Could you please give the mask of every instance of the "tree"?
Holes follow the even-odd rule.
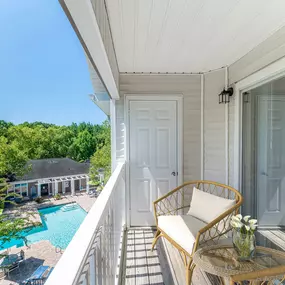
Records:
[[[28,164],[27,166],[28,157],[23,151],[19,150],[17,143],[13,142],[9,144],[7,138],[3,137],[0,137],[0,177],[2,177],[11,174],[15,174],[19,176],[20,176],[24,175],[27,170],[28,172]]]
[[[83,161],[89,159],[92,154],[93,154],[95,149],[95,145],[94,140],[91,134],[86,130],[79,132],[78,136],[75,139],[73,143],[70,148],[70,154],[72,158],[78,161]]]
[[[29,231],[34,224],[30,218],[32,214],[28,212],[25,213],[25,218],[11,215],[6,215],[3,211],[5,203],[16,204],[8,199],[12,196],[20,196],[14,193],[12,194],[6,194],[9,187],[5,179],[1,178],[0,181],[0,250],[2,249],[4,244],[14,239],[23,239],[26,244],[26,240],[24,235],[24,231]],[[4,256],[0,254],[0,259]]]
[[[31,123],[27,122],[19,125],[14,125],[8,122],[0,121],[0,175],[7,175],[14,171],[19,173],[27,171],[23,168],[28,160],[35,159],[58,158],[69,157],[77,161],[82,161],[89,160],[92,155],[106,145],[110,146],[110,125],[107,120],[101,125],[95,125],[83,122],[78,124],[73,123],[69,126],[57,126],[53,124],[38,122]]]
[[[90,167],[89,174],[91,179],[90,183],[93,184],[97,184],[98,182],[98,170],[103,167],[104,171],[105,179],[104,183],[106,183],[108,180],[111,174],[111,139],[110,132],[111,130],[110,125],[108,121],[105,121],[102,126],[101,133],[97,136],[98,140],[98,148],[94,154],[91,158],[90,163]]]
[[[13,124],[9,122],[3,121],[5,120],[0,120],[0,136],[5,136],[6,138],[8,130],[8,129],[13,126]]]

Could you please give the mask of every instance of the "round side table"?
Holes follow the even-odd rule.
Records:
[[[261,247],[257,247],[255,257],[249,261],[239,261],[238,256],[232,245],[216,245],[212,246],[206,247],[200,249],[194,254],[193,259],[194,264],[204,271],[219,277],[223,285],[231,280],[239,279],[234,276],[251,276],[252,279],[256,271],[257,280],[261,281],[280,279],[284,278],[285,272],[283,272],[285,264],[285,252],[279,251],[269,248]],[[238,281],[235,282],[238,284],[243,284]],[[235,284],[232,280],[230,284]],[[276,268],[280,268],[279,272]],[[252,285],[256,283],[248,283]]]

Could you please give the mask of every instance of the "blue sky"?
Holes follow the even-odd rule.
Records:
[[[17,124],[26,121],[40,121],[62,125],[67,125],[73,122],[80,122],[85,121],[93,123],[100,123],[106,119],[105,114],[89,99],[88,94],[93,93],[91,82],[84,53],[79,41],[61,7],[57,0],[0,0],[0,7],[0,118]]]

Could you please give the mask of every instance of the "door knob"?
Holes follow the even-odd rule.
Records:
[[[173,176],[179,175],[178,174],[178,172],[173,171],[171,174]]]
[[[268,174],[267,173],[263,171],[262,173],[261,171],[261,175],[268,176]]]

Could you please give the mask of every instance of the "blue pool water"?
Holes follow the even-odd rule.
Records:
[[[65,249],[68,245],[72,239],[87,214],[78,204],[68,204],[70,205],[55,206],[39,210],[40,215],[41,213],[42,226],[33,228],[30,231],[26,232],[23,231],[23,235],[28,239],[28,245],[43,240],[49,240],[55,247],[59,247]],[[7,248],[14,246],[20,247],[24,245],[24,241],[19,239],[14,239],[0,247]]]

